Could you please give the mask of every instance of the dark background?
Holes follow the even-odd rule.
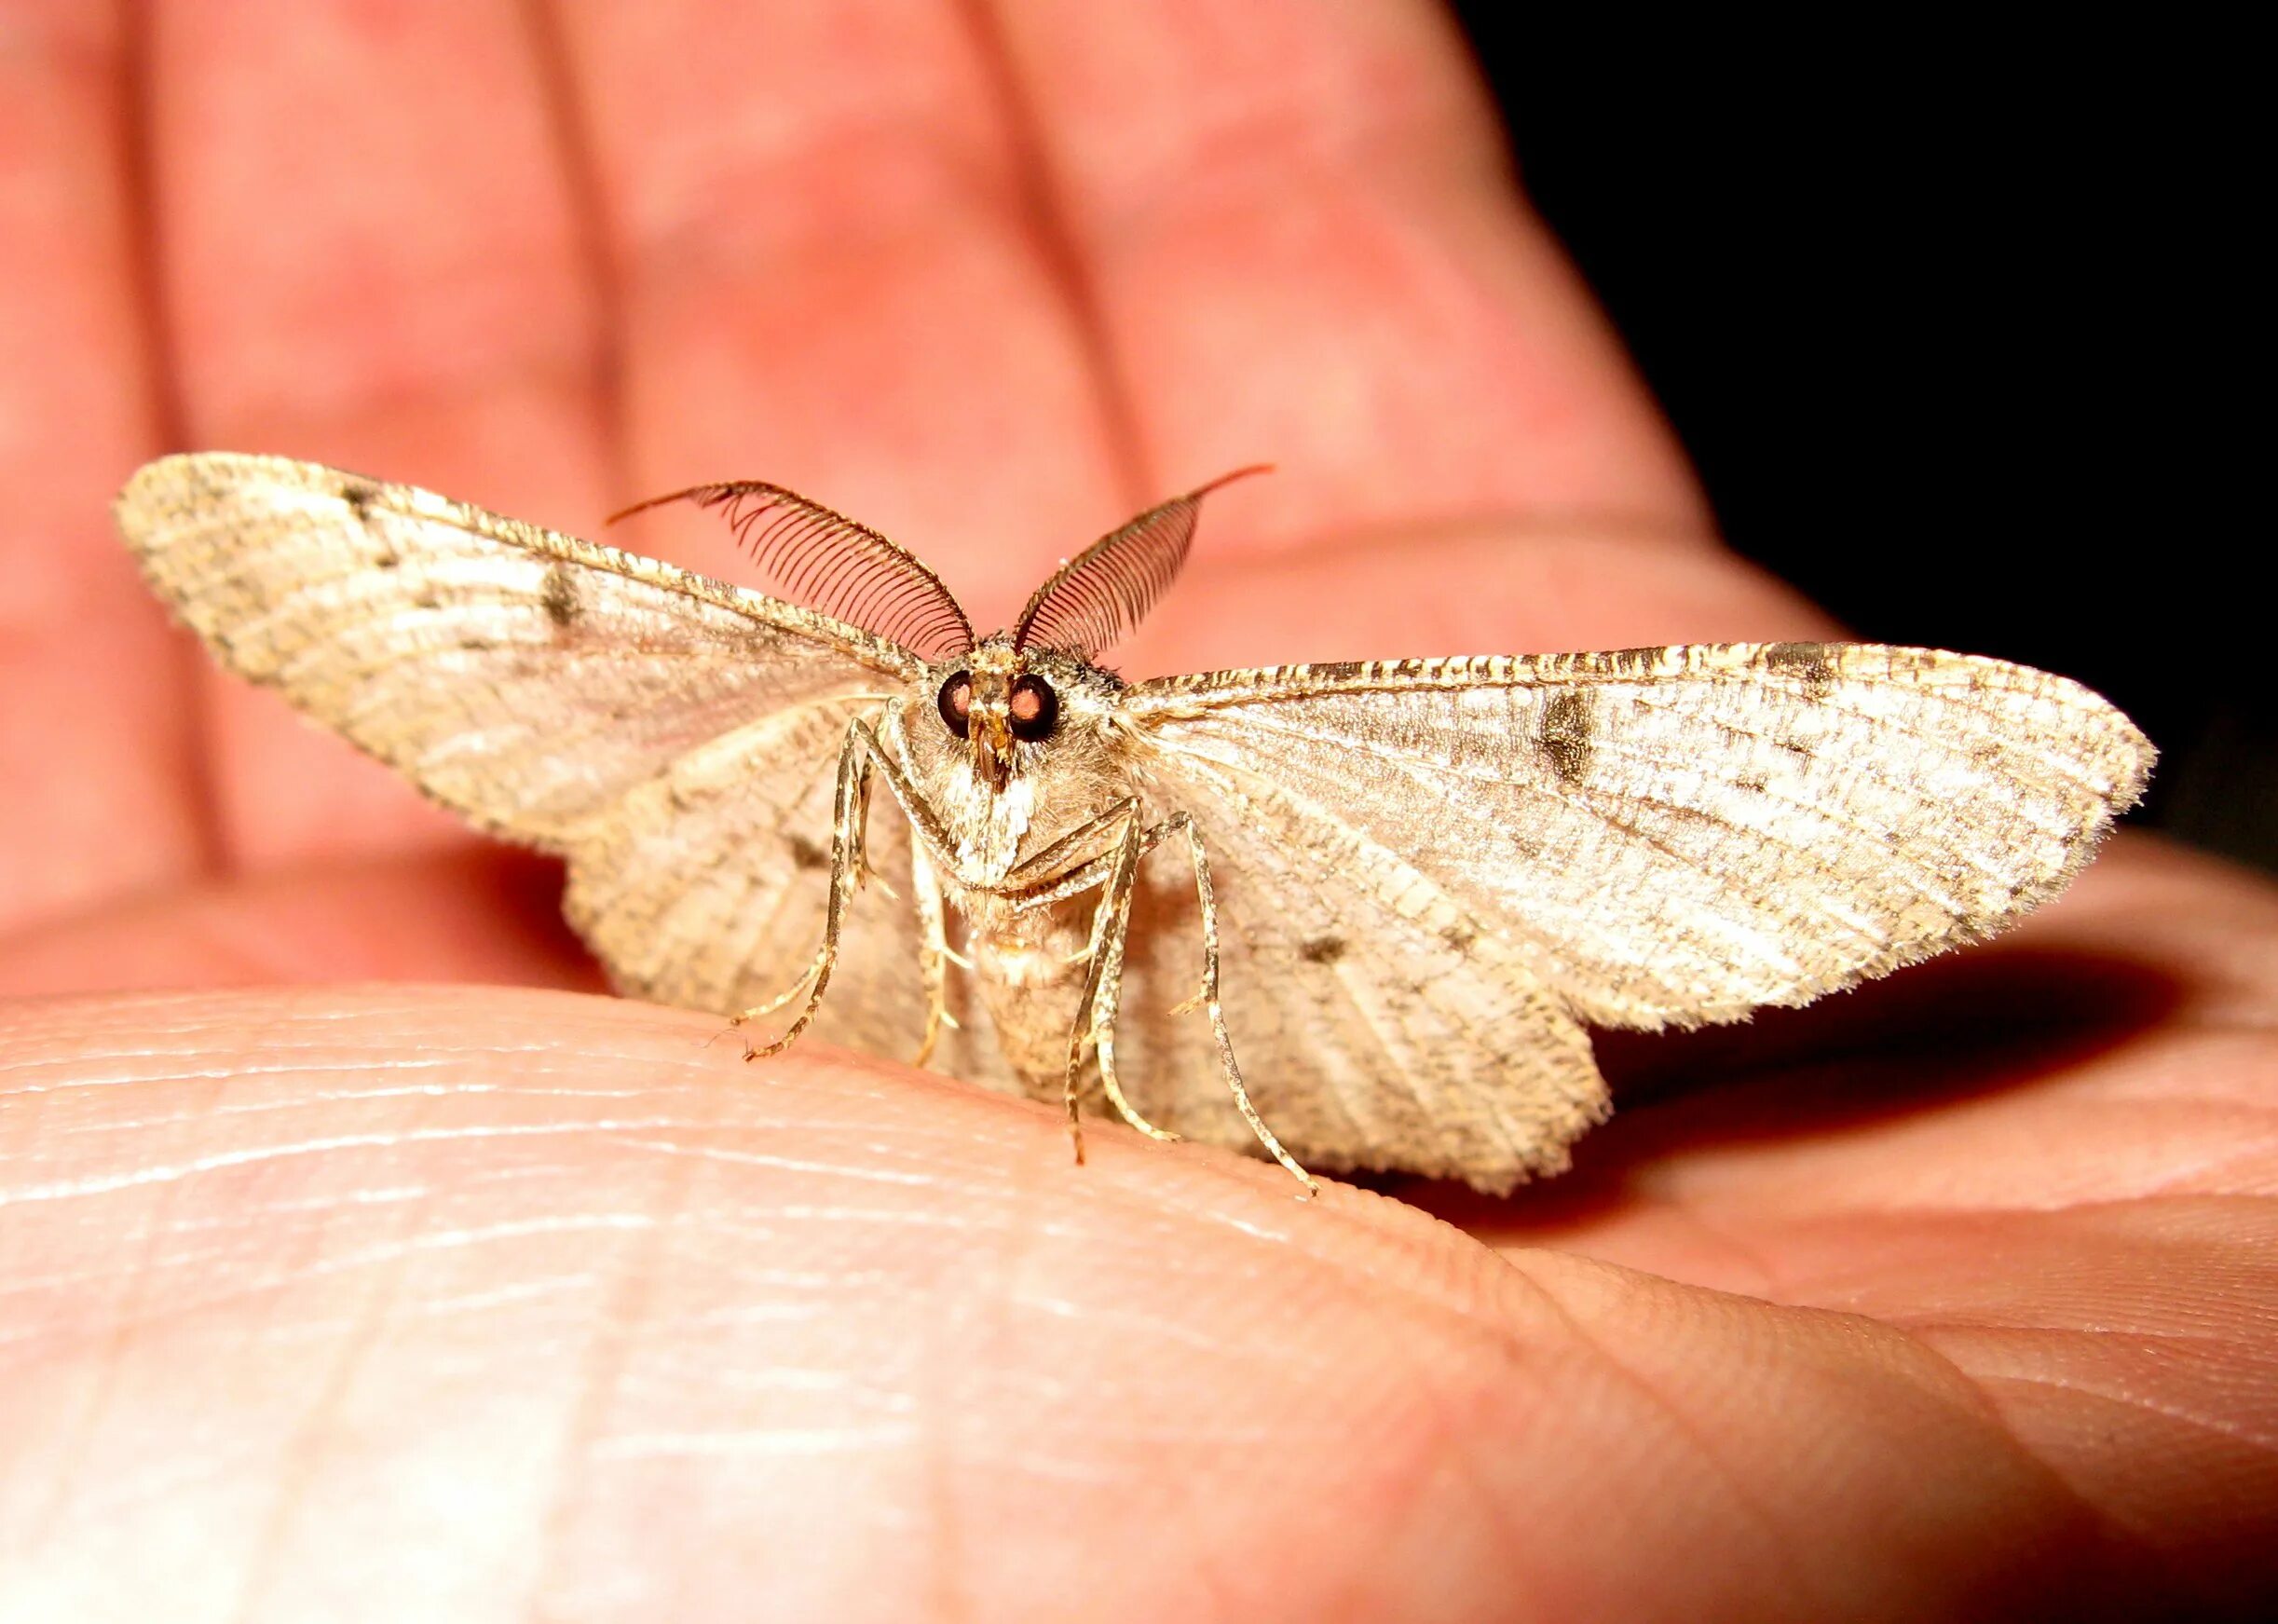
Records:
[[[1842,39],[1791,30],[1747,40],[1726,27],[1690,36],[1634,19],[1600,30],[1513,23],[1509,7],[1457,6],[1504,113],[1523,183],[1608,309],[1693,457],[1730,544],[1825,603],[1862,636],[2000,655],[2077,676],[2135,716],[2163,752],[2140,822],[2278,871],[2278,704],[2258,682],[2271,524],[2233,517],[2226,500],[2245,463],[2244,413],[2266,416],[2260,345],[2250,357],[2244,288],[2268,266],[2242,223],[2267,212],[2268,175],[2224,178],[2248,137],[2228,64],[2250,61],[2244,43],[2094,31],[2075,21],[2063,37],[1929,30]]]

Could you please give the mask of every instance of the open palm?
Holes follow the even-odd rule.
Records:
[[[1148,501],[1262,457],[1284,471],[1211,510],[1190,576],[1119,660],[1127,670],[1817,634],[1823,621],[1715,548],[1681,460],[1556,252],[1518,202],[1447,22],[1390,0],[1329,25],[1306,7],[888,6],[435,7],[413,28],[359,5],[158,3],[132,43],[61,0],[22,6],[0,69],[0,240],[43,245],[0,274],[0,1614],[11,1618],[1926,1617],[2254,1608],[2278,1579],[2276,898],[2257,880],[2143,840],[2121,840],[2064,901],[2002,944],[1753,1028],[1605,1045],[1633,1109],[1581,1146],[1576,1174],[1507,1202],[1404,1189],[1460,1226],[1343,1186],[1303,1207],[1274,1167],[1102,1127],[1079,1170],[1052,1112],[820,1046],[744,1069],[711,1018],[611,1001],[552,914],[557,875],[463,834],[380,770],[208,669],[139,587],[103,510],[130,469],[171,444],[283,452],[418,484],[579,533],[630,498],[723,475],[781,480],[913,544],[988,622],[1072,549]]]

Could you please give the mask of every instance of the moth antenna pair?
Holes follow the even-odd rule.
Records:
[[[610,515],[609,524],[677,501],[723,512],[739,543],[789,600],[907,648],[929,662],[946,661],[970,649],[976,640],[971,621],[938,574],[883,534],[782,486],[750,480],[701,484],[645,500]],[[1176,579],[1190,551],[1203,497],[1234,481],[1272,471],[1269,464],[1241,468],[1147,510],[1066,562],[1030,595],[1016,623],[1012,642],[1017,650],[1044,649],[1090,662],[1143,620]]]

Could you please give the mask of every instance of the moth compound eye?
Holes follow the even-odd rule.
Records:
[[[1047,682],[1036,676],[1025,676],[1016,679],[1011,687],[1008,708],[1011,730],[1016,739],[1029,742],[1042,741],[1052,733],[1057,724],[1058,705],[1056,693]]]
[[[945,724],[953,734],[961,739],[968,736],[972,692],[971,674],[961,671],[947,679],[939,691],[937,702],[938,710]]]

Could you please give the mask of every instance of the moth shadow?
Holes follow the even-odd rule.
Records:
[[[1497,1199],[1443,1183],[1405,1179],[1372,1180],[1371,1185],[1458,1223],[1474,1220],[1553,1226],[1589,1221],[1635,1198],[1633,1177],[1642,1167],[1688,1151],[1780,1143],[1857,1130],[2047,1083],[2125,1045],[2171,1017],[2187,996],[2185,984],[2166,969],[2109,954],[1996,947],[1936,961],[1801,1008],[1762,1010],[1745,1023],[1658,1032],[1594,1031],[1599,1061],[1613,1088],[1616,1116],[1576,1146],[1575,1170]]]

